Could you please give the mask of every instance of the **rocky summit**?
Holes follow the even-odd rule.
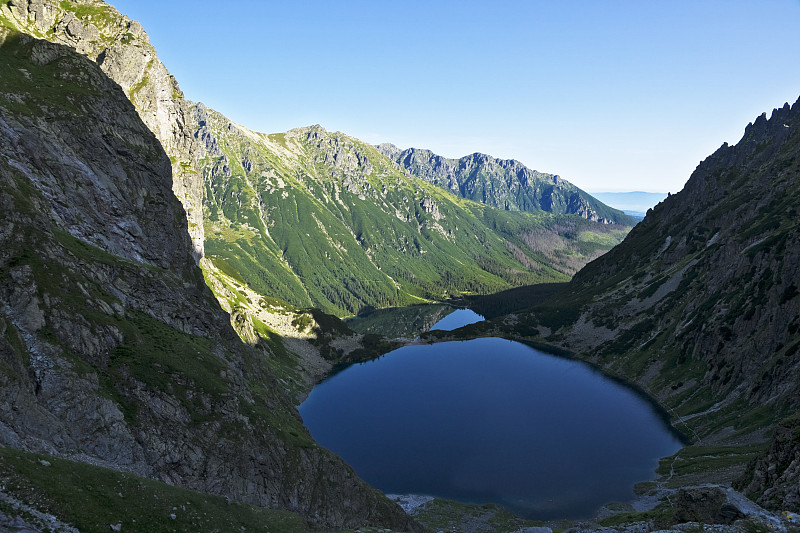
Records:
[[[518,161],[498,159],[485,154],[476,153],[456,159],[446,158],[435,154],[429,150],[412,148],[401,150],[388,142],[377,146],[378,150],[414,175],[465,198],[505,210],[534,212],[543,211],[559,214],[573,214],[589,220],[608,224],[613,223],[633,226],[636,220],[620,211],[604,204],[557,175],[539,172],[528,168]]]

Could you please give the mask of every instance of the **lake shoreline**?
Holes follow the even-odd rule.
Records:
[[[589,515],[609,500],[632,498],[634,484],[654,479],[658,459],[679,450],[683,444],[650,403],[626,386],[610,380],[585,363],[540,352],[524,344],[501,338],[479,338],[445,343],[406,345],[376,360],[350,367],[316,387],[299,409],[305,424],[316,441],[344,458],[365,480],[385,492],[433,494],[457,500],[501,504],[517,515],[533,519]]]

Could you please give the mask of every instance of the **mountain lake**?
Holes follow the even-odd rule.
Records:
[[[632,500],[634,484],[653,479],[659,458],[673,454],[683,445],[662,414],[644,397],[583,363],[547,354],[520,343],[497,338],[483,338],[475,340],[404,346],[368,363],[353,365],[316,386],[299,409],[307,428],[319,443],[343,457],[362,478],[385,493],[427,495],[480,504],[496,502],[522,517],[535,519],[588,518],[606,502]],[[440,330],[463,325],[460,321],[477,319],[459,310],[450,323],[438,323]]]
[[[483,321],[484,317],[469,309],[457,309],[439,321],[430,328],[432,330],[453,330],[463,326],[478,322]]]

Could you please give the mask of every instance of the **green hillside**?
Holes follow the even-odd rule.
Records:
[[[195,107],[196,135],[205,144],[206,154],[201,161],[205,183],[205,251],[216,266],[244,280],[257,292],[286,300],[297,306],[315,306],[339,316],[354,315],[367,306],[379,308],[445,299],[453,295],[475,293],[484,294],[532,283],[567,280],[580,266],[611,248],[625,236],[629,227],[599,224],[577,216],[503,211],[457,197],[425,181],[406,174],[373,147],[340,133],[330,133],[318,126],[292,130],[284,134],[266,135],[252,132],[200,104]]]

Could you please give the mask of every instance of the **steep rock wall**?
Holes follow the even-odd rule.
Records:
[[[52,0],[11,0],[0,7],[0,19],[5,19],[7,24],[33,36],[69,46],[97,63],[109,77],[119,84],[134,105],[142,120],[157,137],[172,161],[172,187],[176,197],[181,201],[187,216],[187,229],[192,241],[194,255],[197,261],[203,254],[202,182],[196,170],[198,146],[189,127],[190,121],[189,107],[177,83],[158,58],[157,54],[141,24],[121,14],[111,6],[99,0],[75,0],[67,2]]]
[[[22,35],[2,34],[0,89],[0,388],[0,444],[84,461],[152,477],[172,484],[262,506],[296,511],[317,528],[349,528],[366,525],[404,529],[416,528],[402,510],[358,478],[346,464],[314,443],[268,364],[273,354],[263,346],[250,347],[240,342],[203,279],[184,230],[184,214],[169,185],[170,162],[160,144],[137,115],[123,91],[94,64],[66,47]]]
[[[465,198],[503,209],[533,212],[542,211],[561,214],[574,214],[586,219],[607,224],[635,225],[635,220],[620,211],[607,206],[558,176],[529,169],[518,161],[497,159],[485,154],[476,153],[457,159],[446,158],[435,154],[429,150],[412,148],[401,150],[391,144],[385,143],[377,146],[378,150],[414,175]]]

